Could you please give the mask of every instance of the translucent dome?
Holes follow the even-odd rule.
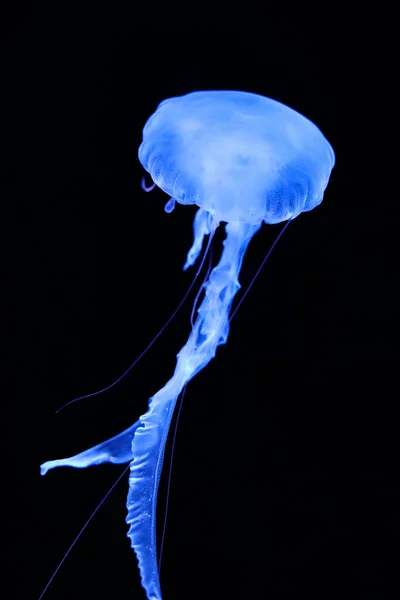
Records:
[[[139,149],[139,159],[157,185],[181,204],[195,204],[207,211],[219,221],[257,223],[275,223],[295,218],[301,212],[311,210],[321,202],[334,162],[334,153],[329,143],[314,124],[292,109],[278,102],[256,94],[236,91],[204,91],[164,100],[148,120],[143,131],[143,141]]]

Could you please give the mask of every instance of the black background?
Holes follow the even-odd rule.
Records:
[[[145,195],[139,184],[144,173],[137,156],[142,127],[162,99],[202,89],[242,89],[283,101],[316,123],[335,149],[337,161],[322,206],[297,218],[288,228],[233,321],[227,345],[218,349],[216,359],[189,384],[178,427],[161,580],[165,600],[183,598],[327,598],[343,592],[357,596],[365,586],[377,585],[380,595],[392,567],[389,552],[384,577],[376,566],[391,543],[397,471],[398,412],[387,374],[394,367],[393,324],[388,329],[378,317],[387,302],[375,292],[390,274],[372,251],[368,216],[360,214],[360,198],[350,192],[349,154],[352,152],[344,105],[349,106],[350,58],[342,48],[342,27],[321,19],[320,26],[304,30],[292,14],[293,33],[281,21],[258,24],[257,10],[245,24],[241,14],[219,25],[199,22],[197,13],[177,16],[159,14],[155,5],[141,14],[12,11],[7,15],[5,64],[10,78],[5,88],[11,100],[7,121],[13,131],[6,162],[6,197],[14,210],[16,228],[8,243],[7,266],[11,267],[12,309],[7,314],[12,335],[11,352],[18,369],[6,404],[13,408],[5,433],[12,439],[13,457],[21,451],[15,474],[19,483],[9,492],[22,507],[19,512],[20,535],[15,534],[19,577],[14,579],[12,597],[36,598],[80,529],[124,467],[103,465],[88,470],[61,469],[39,477],[39,466],[44,460],[69,456],[124,430],[145,411],[150,394],[155,393],[173,373],[176,355],[190,333],[189,319],[195,291],[162,336],[124,381],[102,395],[76,403],[55,416],[53,412],[77,395],[87,394],[112,383],[143,350],[179,304],[194,275],[181,269],[192,241],[193,208],[178,206],[170,216],[162,210],[167,199],[159,189]],[[81,536],[44,598],[145,598],[126,531],[127,477],[124,477]],[[248,247],[239,281],[247,286],[282,226],[264,226]],[[165,481],[162,482],[158,508],[161,525],[165,508]],[[217,258],[222,241],[222,233],[217,234],[213,246]],[[377,247],[381,240],[373,229],[372,246]]]

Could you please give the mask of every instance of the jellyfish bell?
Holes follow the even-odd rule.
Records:
[[[321,202],[334,162],[334,153],[329,143],[313,123],[294,110],[274,100],[252,93],[233,91],[207,91],[193,93],[163,101],[147,122],[143,131],[143,140],[139,150],[139,159],[156,184],[180,204],[195,204],[215,217],[219,222],[275,223],[294,218],[304,211],[309,211]]]
[[[167,436],[178,397],[187,384],[215,355],[218,346],[226,342],[229,334],[231,305],[240,286],[239,275],[244,254],[250,241],[263,222],[272,223],[292,220],[302,212],[311,210],[321,202],[334,162],[333,150],[316,126],[292,109],[268,98],[244,92],[213,91],[199,92],[163,101],[146,123],[139,152],[140,161],[158,186],[172,197],[166,206],[167,213],[174,209],[175,202],[199,206],[194,219],[194,242],[188,253],[184,269],[193,265],[200,253],[204,237],[212,234],[219,222],[225,222],[226,237],[219,262],[211,271],[202,285],[204,294],[187,341],[178,354],[175,370],[171,378],[149,401],[147,412],[133,425],[120,434],[75,456],[46,462],[41,467],[42,474],[56,467],[65,466],[81,468],[106,462],[117,463],[131,462],[127,503],[128,535],[137,557],[142,583],[148,599],[158,600],[162,598],[156,547],[156,510],[158,490]]]

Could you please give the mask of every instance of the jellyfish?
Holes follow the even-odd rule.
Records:
[[[217,227],[223,222],[226,234],[220,259],[201,286],[203,297],[186,343],[178,353],[175,371],[167,383],[149,399],[148,410],[131,427],[110,439],[72,457],[45,462],[41,467],[42,475],[56,467],[66,466],[82,468],[103,463],[130,463],[129,487],[127,505],[128,536],[137,558],[142,584],[148,600],[162,599],[156,543],[156,514],[157,496],[168,432],[179,395],[191,379],[215,357],[218,346],[226,343],[230,327],[230,314],[233,301],[240,287],[239,275],[244,255],[251,240],[263,223],[272,224],[293,220],[301,213],[311,210],[321,203],[335,160],[333,149],[320,131],[311,121],[287,106],[261,95],[238,91],[200,91],[162,101],[145,125],[139,151],[139,160],[156,185],[170,197],[165,207],[166,213],[174,210],[176,204],[198,206],[193,225],[194,241],[187,255],[184,269],[191,267],[199,257],[206,235],[211,239]]]

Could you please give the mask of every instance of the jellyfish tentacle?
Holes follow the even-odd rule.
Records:
[[[206,274],[195,298],[192,308],[192,310],[190,318],[191,325],[193,328],[194,324],[194,317],[199,299],[204,290],[204,285],[206,281],[207,281],[211,270],[212,264],[212,248],[210,244],[209,253],[209,263],[208,265]]]
[[[260,226],[241,223],[231,223],[226,226],[227,233],[221,258],[205,285],[205,296],[199,309],[197,318],[188,340],[177,356],[177,364],[174,374],[167,384],[150,399],[147,413],[140,418],[140,426],[137,430],[132,442],[133,461],[131,462],[127,505],[128,511],[127,522],[130,526],[128,534],[131,540],[131,545],[137,555],[142,582],[149,599],[160,600],[161,596],[156,547],[156,508],[158,488],[163,461],[166,441],[175,405],[182,389],[215,355],[218,346],[226,342],[229,331],[229,312],[234,296],[240,287],[238,277],[244,253],[252,237]]]
[[[71,457],[49,461],[42,464],[40,468],[41,475],[45,475],[50,470],[58,467],[67,466],[77,468],[83,468],[108,462],[115,464],[126,463],[130,462],[133,458],[131,444],[136,431],[140,424],[139,419],[130,427],[119,434],[89,449]]]
[[[201,251],[204,238],[207,235],[213,230],[213,220],[210,213],[200,208],[196,213],[193,224],[194,240],[192,246],[188,252],[186,261],[183,270],[186,270],[195,263]]]
[[[252,287],[264,266],[275,247],[280,239],[291,221],[290,218],[282,228],[272,245],[265,256],[262,262],[258,268],[255,274],[243,294],[230,317],[229,321],[231,322]]]
[[[154,183],[149,186],[146,185],[146,182],[145,177],[142,177],[141,184],[142,189],[146,192],[150,192],[151,191],[156,187],[156,183]]]
[[[67,558],[85,530],[96,514],[102,506],[128,470],[129,466],[122,471],[122,472],[115,481],[108,491],[97,505],[83,525],[68,548],[64,555],[53,572],[42,591],[38,599],[38,600],[42,600],[43,597]]]
[[[95,396],[107,391],[119,383],[134,367],[141,359],[156,341],[174,318],[182,306],[189,295],[203,267],[205,259],[210,249],[215,230],[218,224],[211,221],[212,228],[209,229],[211,234],[207,246],[197,271],[190,285],[181,301],[172,314],[147,346],[141,353],[121,375],[109,385],[95,392],[75,398],[62,406],[54,413],[57,414],[68,406],[78,401]]]
[[[175,199],[171,197],[166,204],[164,208],[165,212],[168,214],[169,214],[173,211],[175,207],[176,201]]]
[[[127,521],[130,527],[128,533],[133,548],[137,556],[143,585],[150,600],[161,600],[161,594],[157,559],[156,536],[156,509],[158,488],[163,462],[166,441],[175,405],[182,389],[215,355],[217,347],[226,342],[229,331],[229,312],[235,295],[240,288],[238,277],[245,251],[252,237],[261,226],[242,223],[227,223],[226,228],[227,236],[223,243],[224,247],[219,263],[215,266],[204,286],[205,294],[188,340],[177,356],[177,363],[174,374],[167,384],[150,399],[148,410],[135,424],[118,435],[90,449],[70,458],[49,461],[41,466],[41,473],[45,474],[48,470],[62,466],[81,468],[106,462],[119,463],[131,460],[127,506],[128,510]]]

